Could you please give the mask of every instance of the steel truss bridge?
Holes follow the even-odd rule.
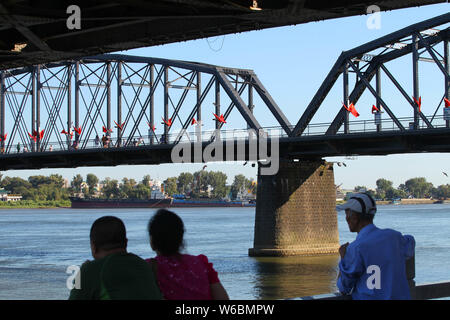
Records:
[[[353,155],[376,155],[396,153],[435,152],[450,152],[450,118],[444,117],[446,99],[450,99],[449,13],[410,26],[345,52],[341,54],[297,122],[291,123],[265,87],[254,71],[193,62],[110,54],[4,70],[0,74],[0,170],[64,167],[171,163],[171,150],[177,143],[200,143],[203,149],[213,142],[229,146],[229,141],[243,141],[246,146],[244,159],[250,159],[248,128],[271,143],[275,137],[279,141],[280,157],[295,158]],[[434,64],[442,75],[442,95],[434,113],[425,115],[421,110],[419,79],[419,62]],[[338,102],[330,112],[337,112],[332,123],[311,123],[319,108],[327,108],[323,102],[334,86],[342,86],[344,107]],[[381,76],[389,80],[410,107],[410,117],[398,117],[393,106],[388,105],[381,89]],[[364,92],[369,92],[374,98],[374,119],[349,121],[354,117],[346,106],[356,105]],[[400,80],[388,68],[386,63],[411,55],[412,71],[404,72],[412,77],[412,89],[403,87]],[[255,94],[260,101],[256,108],[262,108],[276,120],[277,125],[265,126],[255,115]],[[232,130],[225,129],[235,124],[236,114],[243,122],[244,128]],[[193,133],[198,127],[202,128],[201,136]],[[105,135],[105,144],[97,140]],[[350,81],[350,74],[355,74],[355,81]],[[380,118],[384,112],[389,118]]]
[[[364,0],[227,0],[79,0],[9,0],[0,2],[0,70],[31,65],[42,64],[58,60],[77,59],[87,56],[121,51],[136,48],[145,47],[261,29],[270,28],[371,13],[371,8],[376,5],[377,10],[385,11],[447,2],[444,0],[384,0],[378,1]],[[78,22],[74,21],[78,16]]]

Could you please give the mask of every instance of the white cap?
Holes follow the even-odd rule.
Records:
[[[351,196],[349,200],[345,203],[336,207],[336,210],[340,211],[343,210],[349,209],[356,212],[375,215],[377,209],[376,208],[376,204],[374,200],[368,195],[364,193],[356,193]]]

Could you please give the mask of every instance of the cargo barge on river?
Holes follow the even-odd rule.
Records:
[[[256,207],[256,201],[234,200],[197,199],[176,199],[172,198],[152,199],[148,199],[144,200],[140,199],[110,199],[88,198],[70,197],[71,204],[71,208],[83,208],[87,209],[106,208],[152,208],[195,207]]]

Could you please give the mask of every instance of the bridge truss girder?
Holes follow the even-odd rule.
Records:
[[[418,78],[419,74],[418,65],[419,59],[435,63],[442,72],[444,77],[445,90],[444,97],[449,98],[450,69],[448,43],[450,36],[450,29],[437,30],[432,29],[450,22],[450,12],[442,15],[407,27],[360,46],[348,51],[344,51],[338,58],[292,131],[291,136],[295,137],[303,134],[325,99],[341,75],[343,75],[343,100],[347,106],[351,103],[356,104],[366,89],[370,91],[376,100],[378,110],[386,112],[400,131],[406,130],[389,106],[385,102],[381,94],[381,86],[379,80],[375,89],[370,83],[374,77],[380,79],[382,71],[386,74],[411,106],[414,114],[414,129],[418,129],[420,117],[428,128],[433,128],[432,121],[419,111],[419,107],[412,97],[419,97],[419,85]],[[385,65],[388,62],[407,55],[412,53],[413,71],[413,93],[409,95],[407,90],[402,87]],[[326,131],[326,135],[335,135],[344,124],[344,133],[348,133],[349,111],[342,107]],[[351,70],[358,78],[353,89],[349,94],[348,85],[348,74]],[[438,43],[443,43],[443,54],[439,53],[436,48]],[[422,53],[428,53],[432,58],[421,58]],[[439,107],[444,102],[442,97]],[[373,55],[376,50],[382,50]],[[365,63],[360,67],[361,62]]]
[[[115,140],[110,146],[118,147],[132,144],[134,140],[144,136],[149,138],[144,144],[177,143],[183,138],[181,134],[172,134],[173,125],[160,123],[155,116],[158,110],[164,121],[178,122],[182,130],[189,130],[193,120],[198,122],[202,121],[202,105],[209,93],[214,93],[214,112],[219,116],[223,113],[225,122],[233,110],[237,109],[248,127],[257,131],[263,128],[253,113],[253,92],[257,93],[288,136],[291,132],[291,124],[252,70],[229,68],[200,63],[112,54],[88,57],[75,61],[66,61],[4,71],[0,73],[0,135],[8,134],[8,139],[1,139],[0,144],[4,153],[16,152],[17,143],[33,152],[43,152],[55,147],[59,150],[68,150],[76,143],[78,150],[90,147],[96,135],[103,132],[108,136],[115,135]],[[225,110],[221,109],[221,91],[230,102]],[[154,128],[164,125],[163,140],[155,134]],[[193,105],[186,102],[190,91],[196,91]],[[224,122],[216,121],[215,129],[223,129]],[[172,94],[174,89],[181,89],[182,93],[178,96]],[[206,78],[207,84],[202,89],[202,83]],[[182,116],[180,112],[183,107],[186,116]],[[5,123],[7,117],[13,121]],[[207,117],[214,118],[210,112]],[[35,134],[42,131],[43,135]]]

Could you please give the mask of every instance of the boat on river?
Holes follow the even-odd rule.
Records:
[[[175,199],[170,197],[158,199],[111,199],[92,198],[70,197],[71,204],[71,208],[83,208],[87,209],[106,208],[156,208],[189,207],[256,207],[256,201],[234,200],[203,199]]]

